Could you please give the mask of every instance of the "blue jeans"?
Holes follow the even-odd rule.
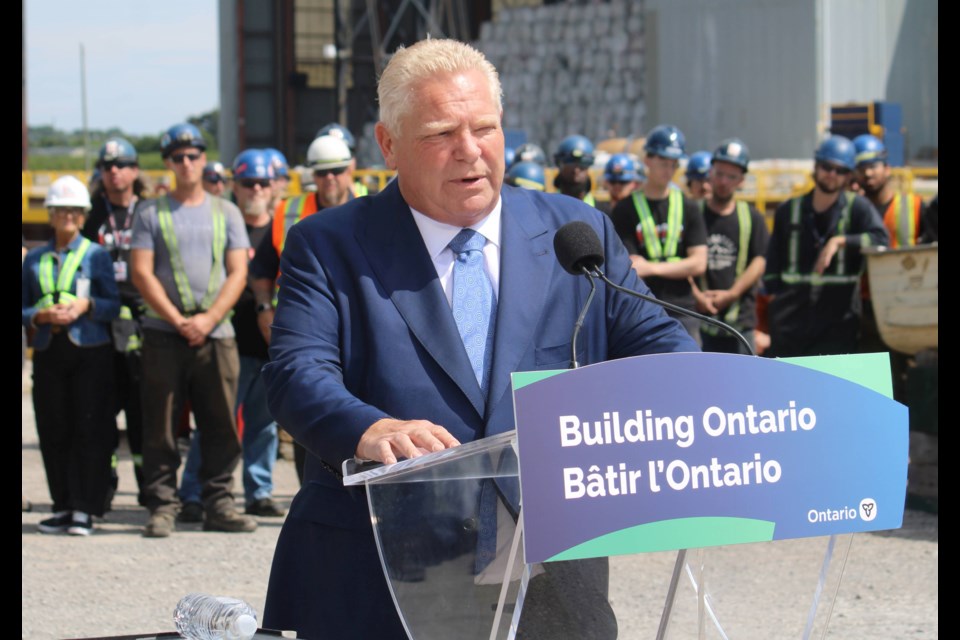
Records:
[[[242,452],[245,501],[248,505],[258,499],[271,497],[273,490],[273,471],[278,451],[278,434],[277,425],[267,409],[266,389],[259,371],[266,361],[249,356],[240,356],[240,369],[237,400],[237,411],[241,411],[243,421]],[[183,474],[179,493],[181,502],[201,502],[200,495],[201,485],[199,481],[200,458],[199,431],[194,431]]]

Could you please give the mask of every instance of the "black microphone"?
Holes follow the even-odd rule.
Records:
[[[591,286],[590,292],[574,326],[571,343],[571,369],[579,368],[577,358],[577,338],[596,292],[594,274],[604,262],[604,250],[598,236],[587,223],[580,221],[573,221],[564,225],[555,233],[553,245],[557,259],[567,273],[586,276]]]
[[[604,264],[604,249],[599,237],[590,225],[582,221],[572,221],[559,228],[555,236],[553,244],[557,259],[563,268],[569,273],[582,276],[584,266],[592,272]]]
[[[716,319],[618,285],[609,279],[600,268],[604,262],[603,246],[597,234],[590,225],[582,221],[572,221],[560,227],[554,238],[554,247],[557,258],[563,268],[573,275],[585,275],[591,283],[591,292],[581,313],[574,331],[572,368],[576,368],[576,337],[584,320],[587,309],[592,301],[595,291],[594,277],[598,277],[609,286],[620,292],[639,298],[680,314],[695,318],[723,329],[738,339],[751,355],[756,355],[746,338],[730,325]]]

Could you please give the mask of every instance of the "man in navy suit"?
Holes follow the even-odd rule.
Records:
[[[496,70],[477,50],[453,40],[426,40],[395,53],[378,84],[381,118],[375,133],[387,163],[399,176],[382,192],[308,218],[291,228],[282,257],[279,302],[272,331],[271,361],[264,369],[273,416],[309,451],[303,485],[292,505],[277,545],[263,621],[265,627],[296,630],[304,638],[406,638],[394,608],[375,547],[365,495],[361,489],[345,489],[339,476],[342,460],[355,457],[389,463],[514,429],[510,372],[565,368],[569,365],[572,329],[590,288],[586,281],[563,272],[552,251],[554,232],[566,222],[582,219],[596,230],[605,247],[607,276],[627,287],[648,293],[631,268],[629,258],[606,216],[576,199],[503,186],[504,148],[500,86]],[[698,350],[681,326],[654,305],[600,289],[579,338],[578,360],[585,364],[640,354]],[[484,236],[483,265],[495,296],[495,330],[489,345],[489,370],[478,379],[451,312],[455,257],[448,243],[466,227]]]

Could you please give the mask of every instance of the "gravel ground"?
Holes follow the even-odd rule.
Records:
[[[178,600],[188,592],[199,591],[242,598],[262,613],[271,559],[282,520],[261,518],[258,530],[251,534],[204,533],[199,525],[178,525],[178,531],[168,539],[145,539],[139,534],[147,513],[136,504],[136,488],[129,456],[121,455],[119,491],[112,510],[89,539],[38,534],[36,524],[51,512],[34,423],[28,362],[22,385],[22,494],[33,503],[33,511],[22,513],[22,639],[74,638],[173,631],[172,611]],[[911,494],[915,496],[899,530],[854,536],[825,637],[832,639],[938,638],[938,589],[937,438],[912,434]],[[824,546],[824,538],[767,545],[741,545],[715,550],[711,558],[724,578],[713,582],[718,610],[733,638],[799,638]],[[630,617],[621,624],[621,638],[653,638],[675,554],[659,553],[617,559],[612,567],[611,598],[618,612],[630,610]],[[275,471],[276,497],[286,507],[298,488],[292,461],[280,460]],[[671,638],[697,637],[692,629],[676,623]]]

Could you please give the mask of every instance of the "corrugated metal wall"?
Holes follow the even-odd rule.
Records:
[[[887,100],[902,104],[910,154],[938,145],[938,8],[935,0],[647,0],[648,84],[648,124],[669,123],[679,126],[687,136],[689,149],[711,149],[723,138],[734,135],[744,138],[756,158],[809,157],[829,121],[829,103]]]

